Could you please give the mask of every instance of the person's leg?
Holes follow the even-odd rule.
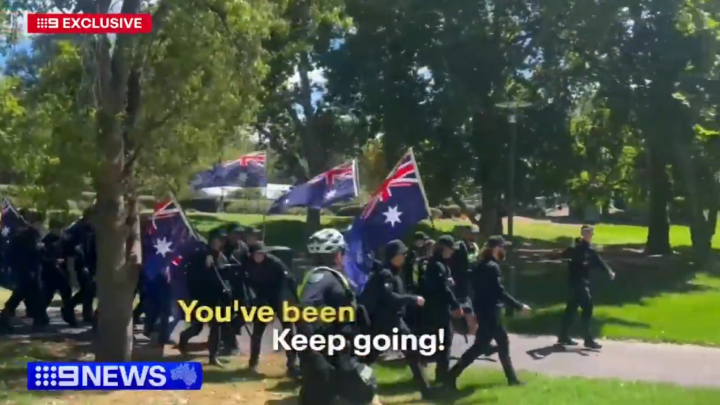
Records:
[[[518,379],[514,368],[512,362],[509,351],[509,340],[508,335],[504,327],[501,323],[498,323],[493,337],[497,345],[499,358],[505,375],[509,384],[512,385],[518,385],[521,383]]]
[[[58,277],[56,287],[62,301],[61,315],[64,321],[71,326],[76,326],[77,322],[75,318],[74,308],[72,304],[72,289],[68,279],[61,273]]]
[[[187,354],[187,346],[190,339],[200,334],[204,326],[204,324],[194,319],[190,324],[185,330],[180,333],[179,339],[178,348],[181,353],[185,355]]]
[[[290,350],[286,352],[286,365],[287,371],[289,376],[294,377],[298,376],[299,372],[297,369],[297,355],[295,351]],[[287,338],[288,342],[293,337],[294,333],[294,324],[286,322],[281,322],[281,326],[283,330],[287,329],[291,330],[290,331]],[[280,311],[275,313],[281,313]]]
[[[584,343],[586,347],[593,349],[600,349],[602,346],[594,340],[591,328],[591,324],[594,308],[591,295],[588,287],[586,287],[578,292],[579,304],[582,311],[581,316],[583,331]]]
[[[323,356],[317,353],[309,352],[305,352],[301,354],[301,386],[298,401],[299,405],[331,404],[335,397],[335,391],[333,388],[333,380],[332,378],[334,369]]]
[[[499,314],[478,317],[478,328],[474,343],[462,354],[460,359],[453,366],[448,372],[444,382],[449,387],[454,388],[457,379],[467,367],[469,367],[476,359],[480,355],[488,351],[488,348],[495,335],[495,330],[499,322]]]
[[[87,321],[88,319],[92,321],[94,312],[94,302],[96,294],[96,285],[94,279],[90,278],[87,288],[87,292],[83,295],[82,304],[82,313],[83,319]]]
[[[558,344],[565,345],[575,345],[576,343],[571,339],[570,330],[576,316],[579,304],[577,289],[572,285],[570,288],[569,294],[561,324],[560,333],[558,336]]]
[[[218,360],[218,355],[220,343],[220,323],[212,320],[209,324],[210,330],[208,338],[209,364],[217,366],[222,368],[222,363]]]
[[[436,356],[436,367],[435,378],[436,382],[440,382],[444,381],[448,373],[452,348],[453,335],[452,322],[451,320],[447,320],[445,327],[443,328],[444,336],[443,350],[439,350]]]
[[[262,339],[265,330],[267,326],[267,324],[256,319],[253,323],[253,327],[250,342],[250,350],[249,369],[255,370],[258,364],[261,351]]]

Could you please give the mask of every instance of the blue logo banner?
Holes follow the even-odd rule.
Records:
[[[197,362],[172,363],[168,362],[93,363],[30,362],[27,369],[27,390],[32,391],[113,390],[200,390],[203,382],[203,371],[201,363]]]

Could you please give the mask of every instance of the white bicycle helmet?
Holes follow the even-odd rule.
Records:
[[[328,228],[327,229],[323,229],[313,234],[309,239],[307,245],[309,253],[314,254],[331,254],[343,251],[346,247],[344,237],[337,229]]]

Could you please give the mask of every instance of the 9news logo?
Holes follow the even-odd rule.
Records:
[[[178,363],[55,363],[34,362],[28,364],[27,387],[29,391],[35,390],[50,391],[73,390],[201,390],[203,376],[202,365],[196,362]]]

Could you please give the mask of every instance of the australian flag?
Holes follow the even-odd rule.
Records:
[[[3,197],[2,202],[0,223],[1,227],[0,240],[0,286],[11,288],[13,284],[13,278],[9,264],[4,259],[8,257],[8,247],[10,238],[16,234],[18,227],[22,224],[26,223],[12,203],[7,197]]]
[[[379,188],[372,196],[362,212],[354,221],[346,239],[348,249],[345,259],[345,272],[360,292],[364,286],[372,263],[371,259],[371,253],[391,240],[403,238],[405,234],[423,220],[431,216],[418,168],[411,148],[401,159]]]
[[[269,210],[269,214],[280,214],[286,212],[288,208],[295,207],[309,207],[319,209],[329,206],[337,202],[350,200],[359,196],[359,184],[357,176],[357,166],[354,160],[331,169],[319,175],[305,183],[294,187],[288,192],[275,201]]]
[[[182,253],[188,244],[193,240],[192,231],[185,221],[180,209],[173,200],[162,203],[156,204],[155,211],[146,224],[142,247],[143,253],[143,266],[146,279],[150,282],[160,276],[166,276],[169,267],[179,265],[182,259]]]
[[[267,153],[264,151],[260,151],[238,157],[237,159],[217,164],[211,169],[197,173],[191,180],[191,187],[196,190],[215,187],[263,188],[267,186]]]

